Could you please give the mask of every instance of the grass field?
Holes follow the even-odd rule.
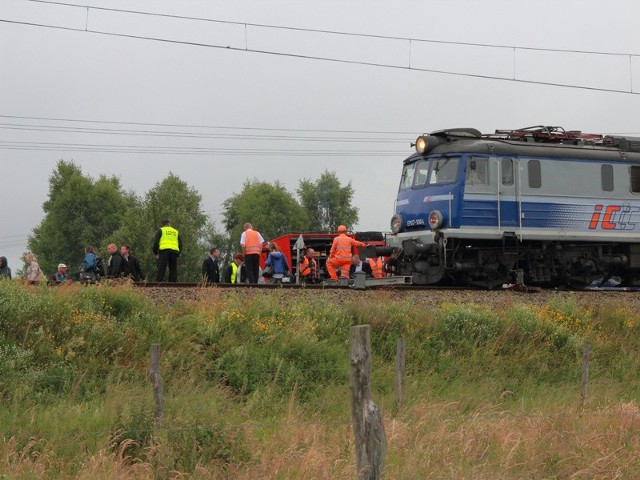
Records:
[[[0,281],[0,477],[4,479],[61,478],[117,478],[324,479],[355,478],[355,461],[348,382],[348,338],[350,325],[366,323],[372,327],[373,396],[383,413],[388,446],[385,465],[386,479],[550,479],[637,478],[640,471],[640,382],[640,313],[622,302],[595,295],[593,304],[577,303],[571,294],[553,296],[543,304],[515,300],[489,306],[481,300],[457,302],[455,296],[430,309],[418,308],[411,298],[397,298],[383,292],[374,301],[313,291],[288,296],[279,291],[231,292],[209,288],[201,300],[158,305],[129,286],[38,288]],[[164,419],[155,423],[153,391],[148,375],[150,344],[162,346],[161,369],[165,398]],[[407,376],[404,403],[397,407],[393,390],[396,342],[403,337],[407,345]],[[581,399],[583,343],[591,347],[590,378],[586,400]]]

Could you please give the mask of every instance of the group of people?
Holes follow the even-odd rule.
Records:
[[[286,256],[275,242],[269,242],[269,253],[264,264],[264,269],[260,270],[260,257],[264,240],[262,236],[250,223],[246,223],[240,241],[242,252],[235,253],[231,262],[222,277],[222,281],[226,283],[243,283],[256,284],[266,279],[266,283],[282,283],[284,279],[290,276],[291,270]],[[358,255],[353,255],[353,247],[365,247],[366,244],[349,237],[345,226],[341,224],[338,228],[338,235],[334,238],[326,265],[327,272],[331,280],[337,281],[339,276],[343,278],[349,278],[361,271],[374,278],[383,278],[386,274],[382,257],[370,258],[364,263]],[[311,284],[320,282],[320,271],[316,251],[312,248],[307,248],[298,266],[298,272],[301,283]],[[218,258],[220,254],[218,247],[213,247],[202,265],[202,271],[203,281],[208,284],[219,283],[221,279]]]
[[[35,254],[31,253],[27,253],[24,258],[25,262],[27,266],[25,274],[25,278],[32,284],[38,284],[45,281],[45,276],[38,263]],[[57,271],[46,280],[50,283],[62,283],[68,279],[67,266],[61,263],[58,267]],[[12,279],[12,272],[8,264],[6,257],[2,256],[0,259],[0,279]]]
[[[116,244],[108,244],[107,250],[109,257],[106,269],[97,255],[93,246],[84,247],[84,258],[79,272],[73,276],[69,275],[67,265],[63,263],[58,264],[56,272],[46,278],[40,267],[35,254],[31,253],[26,254],[24,259],[26,264],[25,279],[32,284],[39,284],[45,282],[52,285],[56,285],[75,280],[83,282],[94,282],[104,277],[111,278],[130,278],[135,281],[141,281],[145,278],[138,259],[131,255],[131,248],[123,243],[118,251]],[[11,279],[11,269],[8,267],[6,257],[0,257],[0,278],[6,278]]]
[[[259,268],[264,238],[250,223],[245,223],[240,240],[242,251],[234,253],[232,260],[221,275],[219,262],[220,250],[215,246],[210,249],[209,254],[202,263],[202,278],[205,283],[214,284],[222,282],[234,284],[239,283],[257,284],[265,281],[269,283],[281,283],[292,274],[287,257],[274,241],[269,243],[269,252],[264,265],[264,269]],[[107,246],[109,257],[105,268],[92,245],[85,247],[81,270],[73,279],[88,282],[92,282],[104,277],[115,279],[128,277],[137,282],[145,280],[145,276],[137,258],[132,255],[130,247],[126,244],[122,244],[119,250],[116,244],[112,243]],[[353,247],[366,247],[364,243],[349,237],[345,225],[339,225],[338,234],[333,240],[326,264],[326,270],[331,280],[353,277],[355,273],[362,271],[375,278],[385,277],[384,264],[382,258],[371,258],[363,263],[358,255],[353,255]],[[168,282],[177,282],[177,266],[182,246],[182,240],[178,230],[172,227],[169,220],[165,219],[155,235],[152,249],[157,261],[158,269],[156,281],[163,282],[167,268],[169,271]],[[298,266],[298,274],[301,282],[311,284],[320,282],[320,272],[316,251],[312,248],[307,248]],[[33,252],[25,256],[26,268],[26,280],[35,284],[46,281]],[[56,272],[46,279],[51,284],[59,284],[72,280],[64,263],[60,263]],[[6,257],[0,257],[0,278],[11,278],[11,270],[8,265]]]
[[[84,250],[85,255],[81,267],[78,279],[82,281],[91,282],[103,277],[115,279],[122,278],[129,278],[135,281],[143,281],[145,277],[138,259],[132,255],[130,246],[126,244],[122,244],[119,250],[116,244],[112,243],[107,246],[107,251],[109,255],[106,268],[102,263],[101,259],[96,255],[94,246],[86,246]]]

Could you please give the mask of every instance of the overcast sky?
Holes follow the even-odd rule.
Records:
[[[640,136],[640,5],[637,1],[543,0],[532,2],[477,0],[402,1],[202,0],[67,0],[66,5],[19,0],[0,0],[0,152],[4,180],[0,192],[0,251],[16,271],[28,235],[43,217],[42,204],[48,196],[48,178],[59,159],[72,160],[93,178],[102,173],[119,176],[125,188],[142,195],[172,171],[201,193],[204,210],[220,225],[221,202],[241,189],[245,179],[279,180],[293,193],[301,178],[315,179],[327,168],[355,187],[354,203],[361,209],[357,230],[388,230],[403,159],[412,152],[408,145],[419,133],[451,127],[474,127],[484,132],[543,124],[596,133],[621,133]]]

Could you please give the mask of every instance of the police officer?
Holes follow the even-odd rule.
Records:
[[[157,231],[154,239],[153,252],[155,254],[158,264],[157,282],[163,282],[165,273],[167,266],[169,267],[169,271],[168,282],[177,282],[177,260],[182,248],[182,242],[177,229],[171,227],[169,219],[165,219],[162,223],[162,227]]]

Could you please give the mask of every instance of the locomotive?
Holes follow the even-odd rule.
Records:
[[[389,255],[388,266],[396,275],[410,276],[414,284],[446,284],[473,285],[492,288],[508,283],[532,285],[583,287],[601,278],[603,282],[613,277],[627,285],[634,285],[640,277],[640,138],[587,134],[577,131],[566,131],[560,127],[537,126],[514,130],[497,130],[492,134],[483,134],[474,128],[459,128],[437,131],[418,137],[415,144],[416,152],[404,161],[387,247],[368,252],[370,256]]]

